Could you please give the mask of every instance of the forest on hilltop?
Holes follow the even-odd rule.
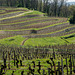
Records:
[[[68,17],[72,15],[74,10],[75,10],[75,6],[73,5],[71,5],[67,4],[66,0],[0,0],[0,6],[4,6],[7,7],[5,6],[10,7],[25,7],[29,9],[36,10],[40,11],[44,13],[47,13],[48,16],[52,16],[63,17]]]

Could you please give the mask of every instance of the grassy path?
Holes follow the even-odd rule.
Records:
[[[27,38],[21,42],[22,47],[23,46],[25,42],[26,41],[30,38]]]

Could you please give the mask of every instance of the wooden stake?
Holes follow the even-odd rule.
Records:
[[[68,69],[67,58],[66,59],[66,63],[67,75],[68,75]]]
[[[58,62],[58,68],[59,74],[57,75],[60,75],[60,62]]]
[[[8,58],[9,64],[8,62],[8,67],[10,70],[10,54],[8,50]]]
[[[62,75],[64,75],[63,66],[63,60],[61,56],[61,61],[62,71]]]

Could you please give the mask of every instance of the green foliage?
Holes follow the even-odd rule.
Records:
[[[71,17],[69,21],[70,21],[70,24],[75,24],[75,12],[74,10],[73,17]]]

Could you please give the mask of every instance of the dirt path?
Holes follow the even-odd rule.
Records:
[[[32,12],[34,11],[30,11],[26,12],[20,13],[17,15],[16,14],[12,16],[11,14],[9,17],[1,18],[0,19],[1,20],[12,18],[21,16],[22,15]]]
[[[21,42],[22,47],[23,46],[25,42],[26,41],[30,38],[27,38]]]

